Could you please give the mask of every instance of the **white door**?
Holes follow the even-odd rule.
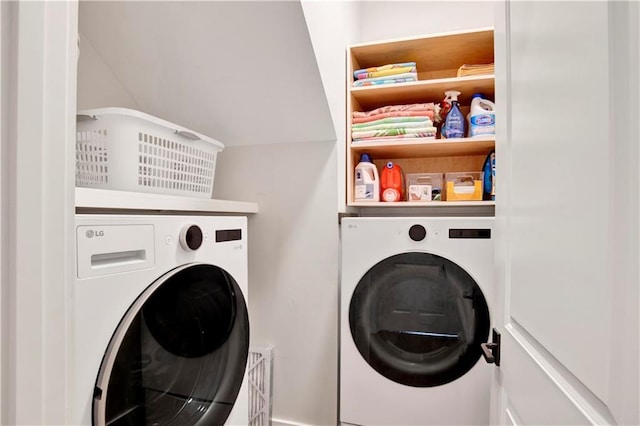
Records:
[[[588,424],[640,424],[639,376],[638,205],[639,194],[638,111],[638,3],[614,1],[564,2],[512,2],[502,3],[496,22],[497,105],[500,116],[497,145],[497,198],[496,213],[498,306],[504,309],[495,313],[495,322],[501,335],[501,363],[494,371],[492,395],[492,422],[503,424],[551,425]]]

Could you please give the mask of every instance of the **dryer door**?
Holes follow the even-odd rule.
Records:
[[[96,425],[222,425],[230,414],[243,380],[249,348],[249,326],[246,304],[241,291],[233,277],[221,268],[207,264],[190,264],[178,268],[166,274],[155,282],[136,300],[123,319],[111,340],[101,366],[94,393],[93,420]]]
[[[349,320],[352,336],[359,351],[369,365],[382,375],[398,383],[418,387],[438,386],[453,381],[468,372],[482,355],[480,344],[487,341],[490,323],[488,306],[482,291],[470,275],[454,262],[436,255],[419,252],[397,254],[380,262],[370,269],[358,283],[350,303]]]

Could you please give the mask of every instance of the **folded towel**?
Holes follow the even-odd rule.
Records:
[[[416,124],[417,125],[427,122],[432,122],[431,117],[426,116],[406,117],[394,117],[384,118],[367,122],[361,123],[353,123],[351,128],[362,128],[379,125],[387,124],[410,125]]]
[[[385,84],[390,84],[417,81],[417,73],[413,73],[407,73],[399,74],[392,76],[372,78],[368,78],[360,80],[356,80],[353,85],[354,87],[358,87],[374,85]]]
[[[360,139],[370,137],[395,136],[409,134],[423,134],[432,133],[436,132],[436,128],[432,127],[420,127],[416,128],[404,128],[388,129],[384,129],[365,131],[352,131],[352,139]]]
[[[380,120],[378,120],[378,124],[369,123],[357,124],[352,125],[352,131],[365,131],[381,129],[387,129],[410,128],[416,128],[433,127],[433,124],[431,120],[427,118],[425,118],[418,121],[408,122],[386,123],[379,123]]]
[[[375,78],[380,77],[389,76],[411,72],[415,73],[417,71],[415,67],[397,67],[375,72],[370,72],[359,74],[355,77],[358,80],[369,78]]]
[[[404,63],[398,63],[388,64],[380,66],[375,67],[371,67],[354,71],[354,78],[358,79],[360,75],[385,71],[392,69],[401,68],[407,68],[405,67],[416,68],[416,62],[406,62]]]
[[[357,145],[359,141],[362,143],[381,142],[389,142],[390,140],[407,139],[424,139],[422,140],[431,139],[435,139],[436,135],[436,131],[434,127],[434,130],[429,132],[414,134],[409,134],[393,136],[386,136],[363,138],[357,138],[352,140],[352,143]]]
[[[483,75],[494,74],[495,72],[494,64],[492,63],[490,64],[465,64],[460,67],[457,72],[457,77],[461,77],[475,75]]]
[[[388,112],[371,116],[361,117],[353,117],[353,124],[360,123],[364,123],[371,122],[377,120],[386,118],[399,117],[426,117],[433,121],[434,118],[434,111],[400,111]]]
[[[392,105],[380,107],[370,111],[364,112],[357,111],[353,111],[353,117],[364,117],[376,115],[383,113],[399,111],[435,111],[437,107],[433,102],[429,103],[422,103],[399,105]]]

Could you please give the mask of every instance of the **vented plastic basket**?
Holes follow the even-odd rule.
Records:
[[[224,145],[220,142],[164,120],[138,111],[122,108],[105,108],[81,111],[77,114],[76,165],[76,186],[95,188],[207,198],[211,198],[213,187],[217,154],[224,149]]]
[[[249,351],[248,368],[247,372],[249,387],[249,426],[271,426],[272,396],[273,354],[272,347],[251,347]]]

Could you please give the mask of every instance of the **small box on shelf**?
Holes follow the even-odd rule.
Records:
[[[443,179],[443,173],[411,173],[406,175],[407,187],[407,201],[442,201]]]
[[[454,173],[446,173],[445,176],[446,184],[445,197],[447,201],[482,201],[483,197],[483,179],[484,177],[482,172],[456,172]]]

